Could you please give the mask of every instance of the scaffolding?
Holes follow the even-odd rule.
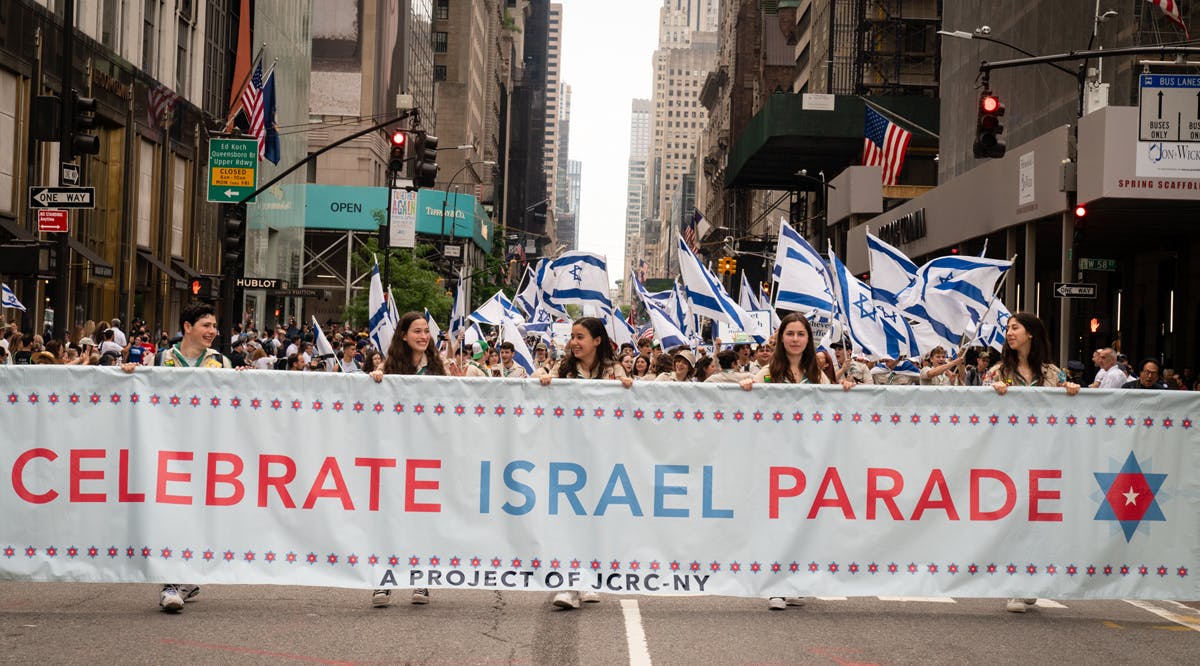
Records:
[[[920,95],[937,97],[940,74],[940,51],[937,33],[941,20],[943,0],[857,0],[853,26],[855,44],[854,65],[855,95]]]

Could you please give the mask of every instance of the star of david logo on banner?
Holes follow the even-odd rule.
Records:
[[[582,268],[577,265],[572,267],[569,271],[573,279],[577,282],[582,282],[582,278],[581,276]]]
[[[1168,474],[1144,473],[1132,451],[1117,473],[1094,473],[1103,496],[1094,520],[1118,521],[1128,543],[1142,521],[1166,521],[1165,517],[1157,501],[1157,495]]]

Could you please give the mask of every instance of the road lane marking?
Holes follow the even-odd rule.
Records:
[[[621,599],[621,605],[625,627],[629,656],[629,666],[651,666],[651,660],[641,619],[639,606],[637,601],[632,599]]]
[[[1123,600],[1127,603],[1167,620],[1196,631],[1200,631],[1200,616],[1193,613],[1185,614],[1173,612],[1149,602],[1141,600]],[[1183,608],[1188,608],[1181,604],[1177,604]]]
[[[947,597],[918,597],[896,596],[879,596],[876,598],[882,601],[905,602],[919,602],[942,603],[957,603],[954,599]]]
[[[1048,599],[1038,599],[1035,606],[1041,608],[1051,608],[1064,609],[1069,607],[1056,601]]]

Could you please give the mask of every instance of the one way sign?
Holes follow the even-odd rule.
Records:
[[[1097,285],[1093,283],[1054,283],[1054,291],[1059,298],[1083,298],[1092,299],[1096,298],[1097,292]]]
[[[90,209],[95,207],[95,187],[30,187],[29,192],[29,201],[28,206],[35,209],[48,208],[81,208]]]

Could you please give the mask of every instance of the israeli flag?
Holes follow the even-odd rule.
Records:
[[[394,324],[388,303],[384,299],[382,283],[377,259],[370,280],[368,305],[369,321],[369,338],[378,350],[386,354],[394,333]]]
[[[26,310],[25,306],[19,301],[14,293],[7,284],[0,283],[0,307],[15,309],[25,312]]]
[[[466,312],[466,306],[462,291],[461,282],[460,286],[456,289],[455,296],[450,315],[449,330],[449,349],[453,350],[457,348],[459,342],[458,339],[465,325],[467,325]]]
[[[539,292],[536,277],[532,269],[527,266],[523,277],[523,287],[518,290],[515,300],[516,304],[521,307],[526,315],[531,316],[537,307]]]
[[[775,307],[800,312],[812,319],[814,313],[822,313],[828,317],[833,309],[832,279],[822,257],[803,237],[781,218],[775,261],[772,274],[776,287]]]
[[[888,374],[893,374],[912,377],[920,377],[920,368],[911,360],[906,359],[897,363],[894,368],[889,368],[881,362],[875,366],[870,369],[871,375]]]
[[[739,305],[742,309],[748,312],[754,310],[762,309],[758,302],[754,292],[750,286],[745,272],[740,272]]]
[[[971,313],[985,311],[990,307],[996,285],[1011,266],[1011,261],[972,257],[947,256],[934,259],[918,269],[916,280],[900,297],[899,305],[903,312],[917,320],[914,329],[926,339],[949,348],[957,348],[974,330],[974,325],[978,318]],[[927,342],[921,343],[922,353],[928,353]]]
[[[979,333],[971,343],[993,348],[997,350],[1002,351],[1006,336],[1007,328],[1011,313],[1004,304],[997,299],[993,299],[993,303],[981,317],[976,317],[974,311],[971,311]]]
[[[441,336],[441,330],[436,321],[427,308],[424,308],[424,315],[428,323],[432,341],[433,339],[435,347],[436,347]]]
[[[648,292],[632,271],[630,276],[634,289],[634,293],[645,305],[648,310],[653,309],[658,310],[674,323],[676,327],[682,327],[681,318],[675,298],[675,288],[658,292]]]
[[[557,318],[567,318],[568,315],[563,307],[553,301],[551,292],[554,288],[554,277],[550,259],[543,258],[539,260],[534,272],[538,295],[535,305],[546,310]]]
[[[895,305],[901,293],[908,289],[916,279],[917,267],[903,252],[867,232],[866,237],[867,241],[872,291],[876,300]]]
[[[495,295],[470,314],[468,318],[479,323],[495,326],[499,326],[504,319],[511,318],[515,319],[518,324],[524,323],[525,319],[518,308],[502,291],[498,291]]]
[[[527,346],[515,320],[508,317],[502,318],[501,329],[503,340],[512,344],[514,348],[513,360],[531,376],[534,372],[533,356]]]
[[[320,327],[314,314],[312,321],[315,333],[315,349],[318,355],[325,356],[324,362],[326,367],[326,371],[332,372],[335,368],[335,361],[336,353],[328,339],[325,335]]]
[[[687,335],[682,331],[660,310],[653,308],[647,309],[650,318],[654,339],[660,343],[664,350],[675,346],[690,344]]]
[[[522,326],[520,327],[525,335],[537,335],[547,342],[551,339],[552,326],[555,321],[555,316],[539,305],[531,315],[530,319]]]
[[[692,315],[705,316],[715,321],[724,321],[739,330],[746,330],[751,321],[746,312],[729,296],[716,278],[691,251],[683,240],[679,239],[677,247],[681,273],[683,280],[683,293],[690,308]]]
[[[571,251],[563,254],[550,262],[546,279],[551,281],[543,288],[548,291],[551,303],[556,307],[567,304],[592,305],[603,311],[612,309],[612,304],[609,295],[609,283],[606,260],[602,255],[578,251]]]
[[[634,340],[634,329],[626,320],[620,309],[618,308],[613,311],[605,313],[602,317],[611,340],[619,346],[626,343],[632,344]]]

